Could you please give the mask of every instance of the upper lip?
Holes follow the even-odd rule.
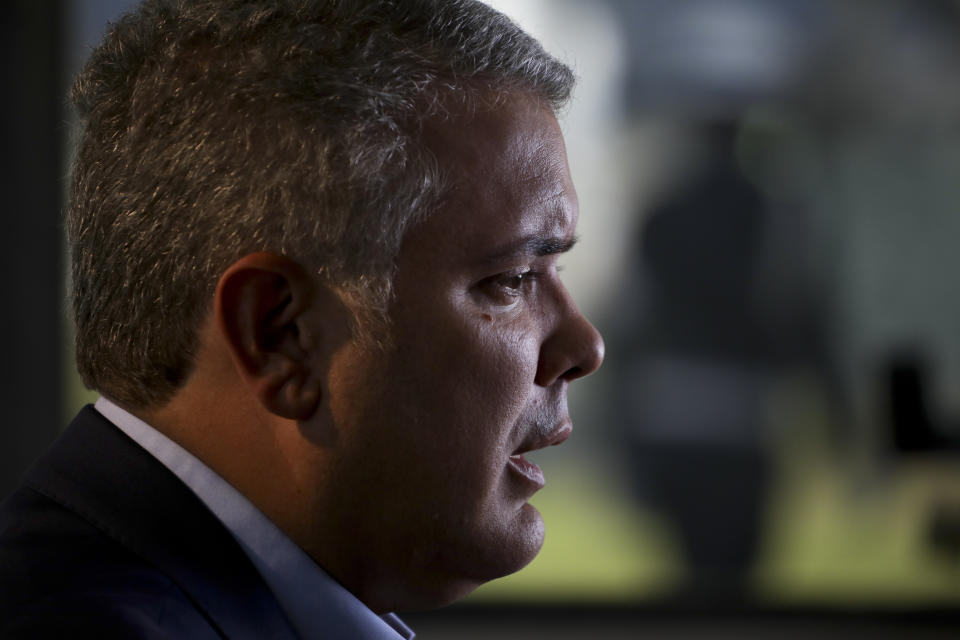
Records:
[[[519,455],[547,447],[561,444],[570,437],[572,430],[572,423],[568,420],[564,420],[548,431],[542,432],[535,430],[531,432],[530,436],[516,449],[512,455]]]

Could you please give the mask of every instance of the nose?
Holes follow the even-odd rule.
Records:
[[[566,291],[564,291],[559,320],[542,345],[535,381],[538,385],[549,386],[560,380],[569,382],[588,375],[597,370],[603,361],[605,347],[601,335],[579,310]]]

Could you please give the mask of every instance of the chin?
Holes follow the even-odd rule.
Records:
[[[483,584],[519,571],[530,563],[541,549],[544,539],[544,525],[539,513],[532,505],[524,504],[512,517],[501,520],[503,526],[488,530],[482,537],[463,538],[455,542],[448,539],[447,553],[435,555],[434,570],[421,576],[420,586],[415,593],[406,592],[406,598],[401,602],[394,602],[384,610],[403,611],[413,611],[433,609],[451,604],[467,596]],[[407,580],[404,585],[409,589],[411,581]]]
[[[527,566],[536,556],[542,548],[545,537],[545,528],[543,520],[538,510],[527,502],[520,510],[520,542],[517,546],[518,556],[516,560],[516,566],[503,575],[513,573]]]
[[[512,574],[524,568],[534,559],[541,549],[544,541],[545,529],[542,518],[537,509],[526,502],[514,515],[504,528],[486,540],[485,549],[480,561],[472,564],[476,586],[486,582]]]

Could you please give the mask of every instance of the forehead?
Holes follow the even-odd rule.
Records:
[[[435,253],[446,248],[464,255],[481,254],[505,243],[528,236],[563,239],[572,238],[577,217],[576,194],[570,177],[562,134],[558,123],[551,110],[539,101],[525,96],[517,96],[493,109],[432,126],[426,131],[426,142],[436,156],[449,182],[446,196],[440,207],[412,235],[411,244],[427,235]]]

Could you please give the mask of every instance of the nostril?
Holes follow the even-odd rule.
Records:
[[[586,375],[586,371],[581,367],[577,366],[569,369],[567,371],[562,377],[568,381],[571,381]]]

